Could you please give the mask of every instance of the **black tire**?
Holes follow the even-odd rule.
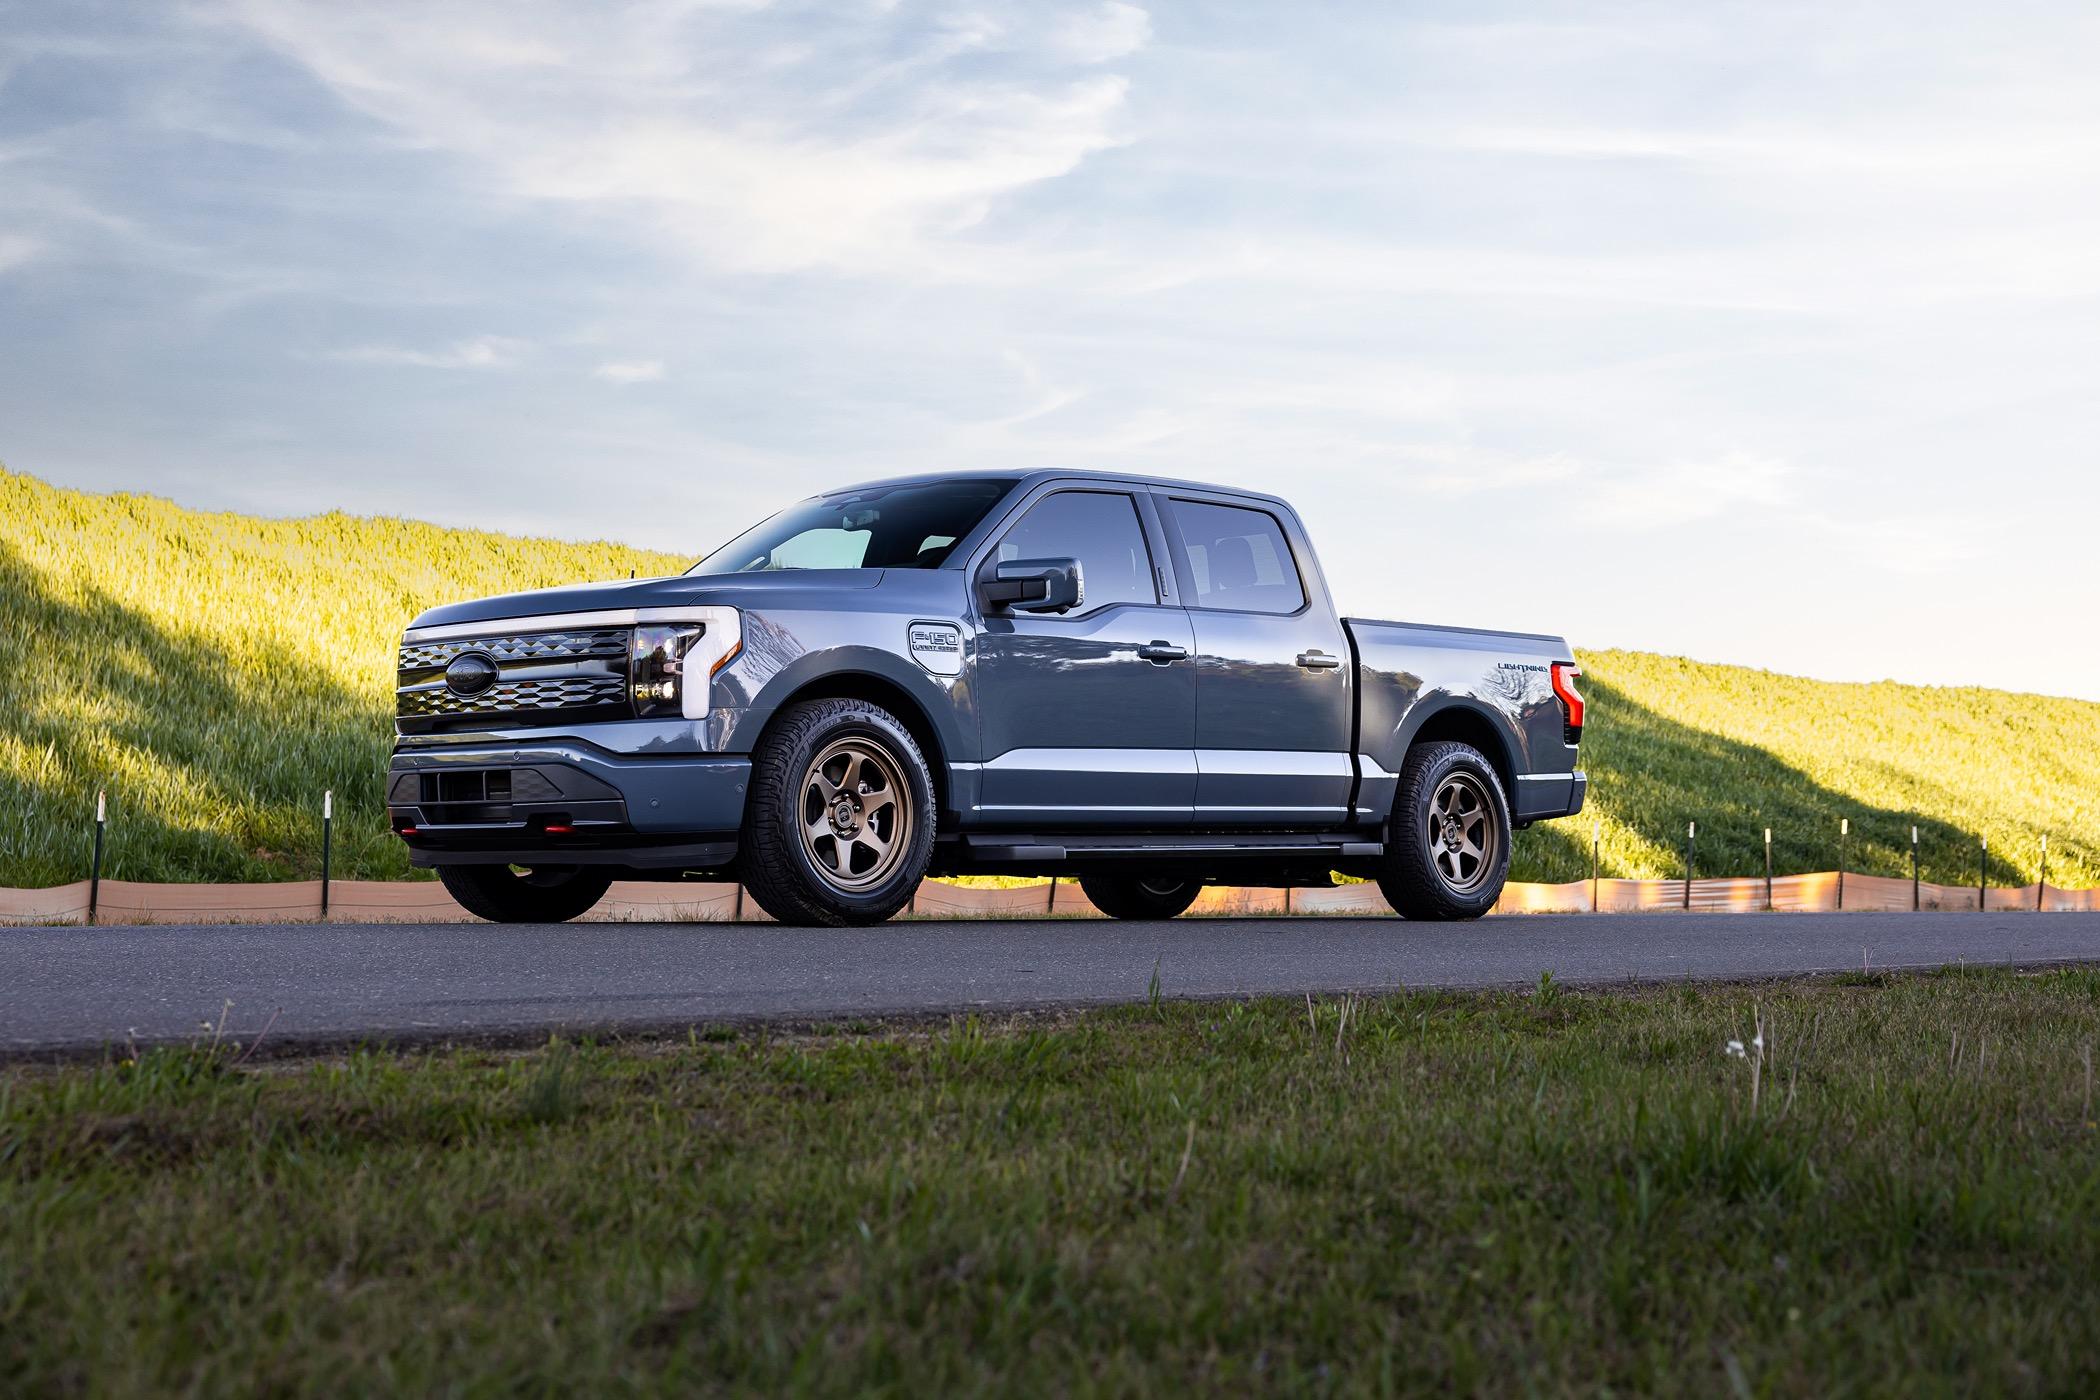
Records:
[[[1416,745],[1403,763],[1383,863],[1377,882],[1385,898],[1400,915],[1409,920],[1446,921],[1477,918],[1492,910],[1507,878],[1512,830],[1508,805],[1499,777],[1485,756],[1469,745],[1448,741]]]
[[[1196,879],[1167,876],[1084,874],[1078,878],[1082,891],[1098,910],[1112,918],[1128,920],[1150,920],[1174,918],[1187,910],[1200,892],[1201,884]]]
[[[612,882],[611,871],[584,866],[543,866],[520,872],[504,865],[439,866],[440,879],[454,899],[469,913],[494,923],[565,922],[576,918],[592,909],[604,896]]]
[[[854,926],[880,923],[907,906],[931,859],[937,813],[927,762],[904,724],[881,706],[860,699],[836,698],[796,703],[777,716],[757,745],[742,832],[739,865],[744,883],[759,906],[780,923],[807,926]]]

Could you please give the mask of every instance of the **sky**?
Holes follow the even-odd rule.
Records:
[[[1275,490],[1299,505],[1345,612],[1507,628],[1839,679],[1971,683],[2100,698],[2100,546],[2100,8],[2088,3],[1194,3],[633,3],[0,2],[0,463],[58,483],[277,515],[339,509],[703,553],[789,501],[831,486],[931,469],[1055,465],[1139,471]]]

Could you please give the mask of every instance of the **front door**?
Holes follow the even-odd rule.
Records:
[[[1146,503],[1126,491],[1056,488],[1036,499],[997,541],[972,576],[981,581],[1001,560],[1071,558],[1080,562],[1082,602],[1066,614],[987,611],[976,642],[976,683],[984,754],[978,814],[980,825],[1041,829],[1185,824],[1191,818],[1196,788],[1194,637],[1187,612],[1163,592],[1163,542]]]
[[[1203,825],[1280,829],[1331,827],[1347,821],[1355,776],[1351,745],[1354,673],[1348,643],[1314,567],[1302,567],[1280,517],[1254,506],[1162,496],[1178,546],[1198,658],[1197,791],[1195,821]]]

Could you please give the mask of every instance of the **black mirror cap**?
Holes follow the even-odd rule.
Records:
[[[1080,606],[1084,598],[1083,573],[1080,561],[1070,558],[1008,560],[996,565],[990,578],[982,584],[982,594],[988,608],[1027,612],[1064,612]]]

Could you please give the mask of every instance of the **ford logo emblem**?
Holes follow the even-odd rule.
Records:
[[[493,657],[481,652],[466,652],[453,659],[445,670],[444,677],[447,688],[456,695],[465,698],[480,695],[494,685],[500,677],[500,670]]]

